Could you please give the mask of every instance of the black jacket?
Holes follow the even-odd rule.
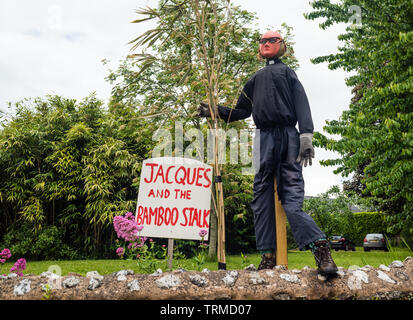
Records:
[[[267,60],[267,65],[252,76],[245,85],[236,105],[234,109],[222,106],[218,106],[218,111],[221,118],[227,122],[230,122],[247,118],[252,114],[255,124],[258,129],[280,126],[290,126],[295,127],[298,121],[299,133],[313,133],[313,124],[308,100],[304,89],[295,72],[278,59],[274,60]]]

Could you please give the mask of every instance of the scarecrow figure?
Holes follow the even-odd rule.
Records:
[[[251,205],[254,215],[254,224],[257,248],[263,256],[258,269],[272,269],[276,264],[276,256],[275,252],[276,244],[274,202],[274,177],[276,177],[278,194],[290,225],[296,242],[300,250],[311,250],[314,255],[319,272],[327,275],[337,273],[337,268],[330,254],[329,243],[325,235],[316,224],[310,215],[302,211],[302,206],[304,198],[304,182],[302,174],[302,166],[312,165],[314,150],[312,145],[313,125],[309,103],[304,89],[295,72],[283,63],[280,59],[286,51],[286,45],[280,34],[274,31],[265,32],[259,41],[259,53],[261,57],[266,59],[266,66],[254,74],[245,85],[234,109],[222,106],[218,106],[213,112],[218,113],[219,117],[227,122],[239,120],[248,118],[251,114],[257,129],[256,139],[259,139],[259,169],[255,175],[253,188],[254,196]],[[207,104],[201,103],[199,110],[199,117],[211,117],[211,109]],[[298,122],[299,131],[295,128]]]

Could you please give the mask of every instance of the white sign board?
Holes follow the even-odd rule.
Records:
[[[209,231],[204,240],[208,239],[209,232],[210,208],[212,177],[212,167],[199,161],[187,158],[160,157],[145,160],[142,167],[136,213],[137,224],[144,226],[140,234],[149,237],[201,240],[199,233],[203,229]]]

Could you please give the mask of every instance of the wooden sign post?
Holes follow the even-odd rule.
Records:
[[[173,252],[174,240],[173,238],[169,238],[168,240],[167,257],[167,266],[169,270],[172,270],[173,258]]]
[[[276,239],[276,265],[282,265],[288,267],[287,243],[286,220],[286,215],[281,203],[278,197],[277,188],[277,182],[274,176],[274,189],[275,211],[275,217]]]

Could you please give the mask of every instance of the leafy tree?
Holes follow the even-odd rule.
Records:
[[[337,38],[343,42],[338,53],[315,58],[314,63],[327,62],[330,70],[341,68],[353,74],[345,81],[347,85],[354,88],[355,96],[348,109],[344,111],[338,120],[326,121],[325,132],[341,136],[338,140],[317,133],[317,145],[340,153],[340,158],[323,161],[322,165],[339,165],[335,172],[347,176],[356,172],[355,187],[365,195],[373,198],[382,210],[387,213],[387,217],[391,223],[390,232],[400,231],[406,225],[413,234],[413,161],[412,157],[413,143],[413,80],[412,76],[413,46],[413,5],[412,1],[398,0],[372,1],[368,0],[343,0],[333,3],[329,0],[317,0],[310,3],[315,10],[305,16],[311,20],[323,18],[320,28],[324,29],[334,24],[343,23],[352,23],[353,18],[361,19],[358,25],[353,24],[348,26],[345,33]],[[361,15],[355,16],[355,10],[360,10]]]
[[[95,96],[91,95],[79,103],[72,99],[66,99],[59,96],[49,96],[45,99],[25,100],[16,104],[16,115],[4,123],[0,135],[0,197],[1,235],[25,222],[29,223],[34,231],[39,235],[50,226],[56,226],[61,230],[65,230],[65,241],[76,247],[79,253],[85,255],[101,255],[113,237],[112,219],[116,215],[133,210],[136,204],[136,193],[141,164],[152,145],[152,128],[148,127],[137,111],[122,105],[107,110]],[[50,232],[48,238],[54,237],[58,233]]]

